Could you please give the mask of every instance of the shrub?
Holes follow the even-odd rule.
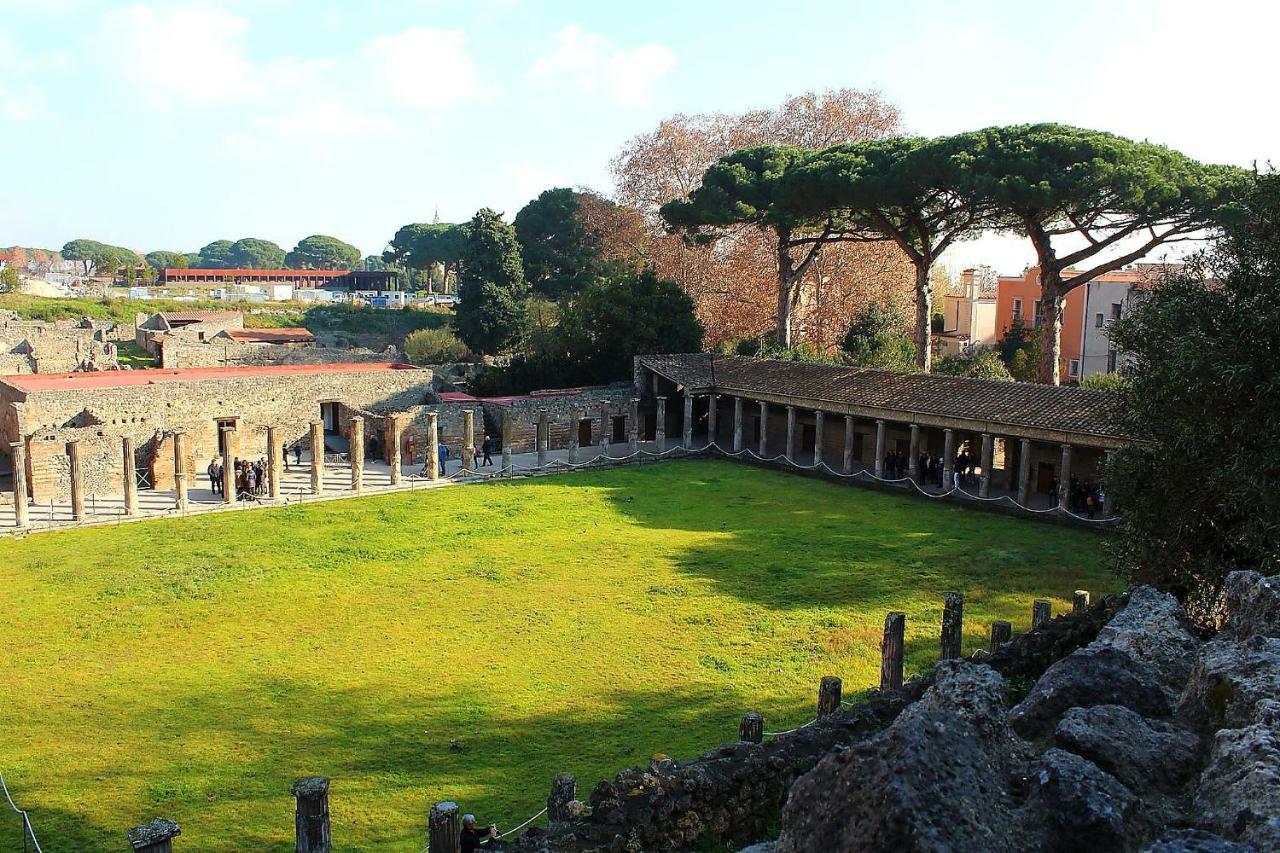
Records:
[[[415,330],[405,338],[404,349],[407,356],[414,365],[435,365],[459,361],[467,355],[467,348],[450,330],[443,328],[430,328]]]
[[[976,347],[966,353],[938,358],[934,363],[933,370],[937,374],[1007,381],[1013,381],[1012,376],[1001,360],[997,351],[989,347]]]
[[[1097,373],[1087,377],[1079,383],[1080,387],[1094,390],[1119,391],[1126,387],[1127,382],[1123,375],[1116,372],[1110,373]]]
[[[915,370],[915,344],[908,332],[906,323],[900,311],[893,306],[874,303],[862,309],[856,316],[841,345],[847,362],[857,367],[910,371]]]

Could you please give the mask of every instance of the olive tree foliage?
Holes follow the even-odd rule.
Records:
[[[1119,425],[1137,440],[1119,453],[1107,479],[1125,528],[1113,543],[1121,564],[1133,582],[1150,582],[1174,592],[1204,614],[1230,571],[1247,568],[1271,575],[1280,569],[1280,328],[1280,175],[1264,174],[1238,207],[1244,214],[1227,222],[1224,237],[1181,269],[1174,268],[1110,330],[1115,346],[1129,357],[1119,394]]]
[[[525,319],[524,301],[528,292],[515,229],[492,209],[479,210],[468,224],[466,241],[461,255],[458,288],[460,303],[457,307],[456,325],[459,337],[474,353],[496,354],[511,347],[518,339]]]
[[[1203,164],[1168,148],[1099,131],[1056,124],[993,127],[966,135],[968,188],[976,202],[996,208],[1005,227],[1027,235],[1037,254],[1042,310],[1037,325],[1042,330],[1039,381],[1058,385],[1060,376],[1061,331],[1066,293],[1106,273],[1145,257],[1159,246],[1196,238],[1214,219],[1215,211],[1236,195],[1247,181],[1242,170]]]
[[[785,195],[789,188],[783,179],[793,169],[812,155],[809,150],[787,146],[759,146],[722,157],[703,174],[700,185],[685,200],[679,199],[664,204],[659,212],[669,228],[685,235],[692,242],[710,243],[739,227],[751,227],[768,234],[776,260],[776,340],[784,349],[793,346],[792,316],[801,296],[801,283],[827,243],[862,238],[842,230],[831,211],[822,210],[812,213],[797,204],[788,204]]]
[[[971,137],[961,135],[934,139],[899,137],[833,146],[793,167],[783,179],[785,201],[795,215],[828,216],[841,224],[845,234],[878,235],[895,243],[912,265],[915,275],[915,368],[927,372],[931,369],[934,264],[954,242],[974,236],[993,222],[992,204],[975,196],[968,180],[974,153]]]

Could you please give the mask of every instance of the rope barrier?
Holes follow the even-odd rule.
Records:
[[[0,774],[0,791],[2,791],[10,809],[19,815],[23,825],[24,839],[23,845],[25,851],[27,838],[29,837],[35,853],[43,853],[30,822],[27,812],[17,807],[12,798],[3,778],[3,774]]]
[[[762,735],[770,737],[776,737],[793,733],[808,727],[812,725],[818,721],[818,717],[792,729],[778,732],[763,732]]]
[[[515,833],[520,831],[533,822],[547,813],[548,808],[544,807],[541,811],[536,814],[516,827],[504,833],[499,834],[497,838],[504,838]]]

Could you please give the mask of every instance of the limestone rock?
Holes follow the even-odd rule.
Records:
[[[1257,853],[1256,848],[1250,845],[1233,842],[1203,830],[1184,829],[1167,833],[1158,841],[1145,848],[1143,853]]]
[[[1028,694],[1010,713],[1009,720],[1016,731],[1026,737],[1033,737],[1046,733],[1059,716],[1072,707],[1088,707],[1096,705],[1122,705],[1144,716],[1167,716],[1170,712],[1169,703],[1153,669],[1112,645],[1100,646],[1095,644],[1079,650],[1050,666]]]
[[[1086,759],[1053,747],[1043,755],[1033,773],[1030,806],[1048,832],[1042,846],[1054,850],[1111,850],[1124,848],[1129,825],[1138,802],[1133,793],[1115,778]]]
[[[1054,733],[1054,742],[1059,747],[1087,759],[1135,791],[1150,787],[1170,792],[1185,783],[1194,769],[1198,739],[1195,735],[1163,722],[1147,720],[1126,707],[1115,705],[1100,705],[1087,708],[1072,708],[1064,714]]]
[[[1192,658],[1199,643],[1190,630],[1184,609],[1173,596],[1145,585],[1135,588],[1130,594],[1128,604],[1100,631],[1094,645],[1111,647],[1126,653],[1138,661],[1148,664],[1166,686],[1180,688],[1189,673]]]
[[[939,662],[936,684],[885,731],[828,757],[794,784],[784,809],[782,837],[777,842],[777,853],[795,853],[882,850],[946,851],[991,851],[1019,849],[1011,799],[1005,789],[1012,743],[1005,722],[1003,678],[986,666],[959,661]]]
[[[1259,850],[1280,850],[1280,701],[1268,700],[1259,704],[1253,725],[1217,731],[1208,765],[1202,774],[1195,798],[1197,821],[1229,838],[1254,844]]]
[[[1251,724],[1260,701],[1280,696],[1280,638],[1256,636],[1244,642],[1235,642],[1227,638],[1217,638],[1203,645],[1196,656],[1192,670],[1179,702],[1179,712],[1189,720],[1212,730],[1223,727],[1237,728]]]
[[[1280,637],[1280,576],[1267,577],[1253,571],[1235,571],[1227,576],[1222,598],[1222,636],[1243,640],[1255,636]]]

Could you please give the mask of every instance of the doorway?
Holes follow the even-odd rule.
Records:
[[[232,437],[236,426],[236,419],[216,419],[217,433],[218,454],[221,458],[233,454],[234,446]]]
[[[611,441],[615,443],[620,443],[627,440],[626,431],[626,416],[613,416],[611,420]]]
[[[1042,494],[1053,494],[1054,468],[1052,463],[1048,462],[1041,462],[1037,464],[1036,492]]]
[[[335,402],[322,402],[320,405],[324,431],[328,434],[335,435],[339,432],[339,417],[338,408],[339,404]]]
[[[812,424],[802,424],[801,435],[800,452],[812,451],[816,453],[816,426]]]
[[[583,419],[578,421],[578,443],[580,447],[587,447],[592,445],[592,421],[589,419]]]

